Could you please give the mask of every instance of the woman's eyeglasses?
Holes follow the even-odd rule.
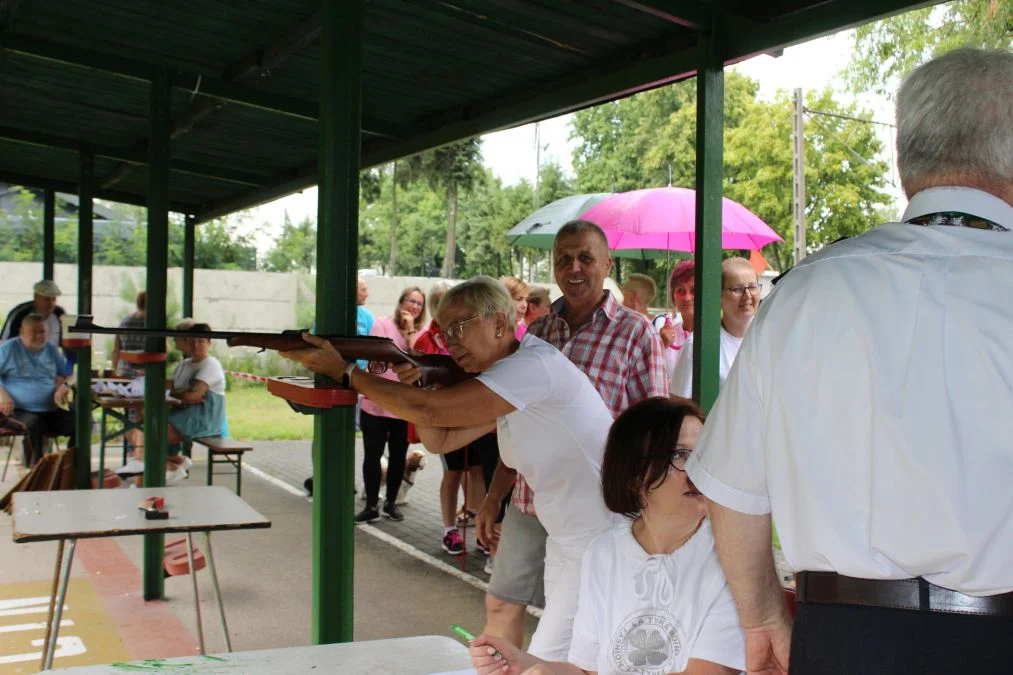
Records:
[[[679,471],[685,472],[686,463],[692,452],[692,450],[686,449],[676,449],[671,457],[670,462],[672,467]]]
[[[750,283],[752,284],[727,287],[722,290],[728,291],[733,297],[740,297],[747,291],[752,295],[758,295],[761,289],[760,285],[756,283]]]
[[[450,341],[453,340],[461,340],[464,336],[464,325],[470,322],[480,318],[477,314],[476,316],[449,324],[445,329],[438,332],[433,336],[434,341],[438,347],[444,350],[448,350]]]

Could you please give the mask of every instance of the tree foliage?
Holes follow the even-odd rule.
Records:
[[[317,232],[315,220],[308,217],[293,225],[286,210],[281,233],[275,241],[274,245],[268,252],[264,258],[263,269],[272,272],[283,272],[300,271],[310,273],[315,272],[316,262]]]
[[[916,67],[935,56],[960,47],[975,47],[997,49],[1010,49],[1013,45],[1013,3],[1009,0],[955,0],[939,7],[930,7],[909,12],[858,27],[854,33],[854,47],[851,60],[845,70],[845,77],[851,89],[857,92],[874,91],[882,95],[891,95],[898,82]]]
[[[93,224],[93,264],[100,265],[146,266],[146,212],[143,208],[124,205],[102,203],[114,213],[111,219],[94,219]],[[195,236],[195,268],[257,270],[257,251],[252,235],[240,233],[241,223],[247,216],[243,212],[196,226]],[[0,261],[43,261],[43,211],[41,202],[32,191],[26,188],[16,188],[7,209],[0,209]],[[78,247],[78,222],[75,214],[66,217],[57,199],[57,217],[54,226],[55,263],[76,263]],[[170,214],[168,266],[183,266],[184,224],[180,214]]]
[[[460,194],[469,192],[482,172],[481,138],[472,138],[428,151],[407,159],[409,175],[423,179],[432,189],[441,192],[444,198],[446,211],[446,227],[445,246],[441,274],[448,278],[454,276],[457,243],[456,238],[457,215]]]
[[[693,187],[695,183],[696,86],[692,80],[609,104],[606,114],[595,108],[576,113],[573,123],[574,136],[578,141],[574,154],[580,192],[611,191],[613,180],[617,190],[671,185]],[[757,99],[757,82],[731,71],[725,78],[724,161],[724,194],[753,211],[786,241],[768,246],[763,251],[772,264],[783,270],[790,265],[793,242],[791,100],[783,91],[771,102]],[[877,158],[883,147],[869,124],[836,118],[808,114],[806,121],[807,248],[814,250],[841,237],[863,232],[878,223],[876,211],[890,199],[883,191],[887,166]],[[808,93],[807,108],[859,117],[868,113],[837,103],[828,91]],[[664,260],[642,265],[664,286]]]

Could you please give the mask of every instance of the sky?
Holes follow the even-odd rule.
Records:
[[[781,57],[759,56],[729,68],[757,80],[760,85],[759,97],[770,100],[781,90],[790,91],[797,87],[807,90],[821,89],[830,85],[839,101],[848,102],[855,100],[846,90],[839,74],[847,64],[852,46],[852,31],[842,32],[786,49]],[[483,154],[485,163],[508,186],[524,178],[532,183],[536,172],[535,124],[523,126],[483,136]],[[247,222],[250,229],[270,222],[258,235],[258,247],[264,250],[270,247],[273,236],[279,231],[286,209],[292,220],[297,221],[307,216],[316,217],[316,187],[300,193],[283,198],[257,208]],[[558,162],[568,174],[573,175],[571,156],[575,143],[569,139],[569,114],[539,122],[538,135],[542,148],[541,163]],[[869,93],[856,101],[873,112],[873,119],[892,123],[893,102]],[[885,147],[890,148],[894,142],[891,129],[877,125],[876,129]],[[888,190],[903,206],[903,198],[898,189],[888,186]],[[885,159],[892,164],[892,157],[888,151]],[[893,172],[887,179],[897,181]]]

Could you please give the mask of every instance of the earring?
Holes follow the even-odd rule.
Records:
[[[497,330],[497,331],[495,334],[496,337],[499,338],[503,336],[503,332],[501,330]]]

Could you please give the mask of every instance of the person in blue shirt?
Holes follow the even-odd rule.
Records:
[[[357,306],[356,321],[356,336],[369,336],[374,322],[374,318],[371,312],[364,306],[368,296],[368,287],[366,281],[360,276],[357,281],[357,291],[356,302]],[[311,476],[304,480],[304,487],[311,497],[313,493],[313,477]],[[355,422],[356,430],[359,430],[360,405],[358,399],[355,408]],[[358,359],[357,363],[359,367],[365,370],[368,368],[368,361]],[[315,321],[311,332],[316,333]]]
[[[363,336],[369,336],[374,322],[373,314],[364,306],[368,297],[368,287],[366,281],[360,277],[357,282],[357,298],[356,335]],[[367,361],[361,360],[357,362],[360,368],[367,369]]]
[[[29,313],[20,323],[18,338],[5,341],[0,347],[0,424],[17,428],[24,427],[27,431],[24,460],[26,468],[34,466],[42,457],[44,434],[70,436],[69,447],[74,447],[75,416],[72,410],[61,407],[67,404],[69,397],[66,381],[67,363],[60,351],[47,339],[46,317],[36,313]]]

